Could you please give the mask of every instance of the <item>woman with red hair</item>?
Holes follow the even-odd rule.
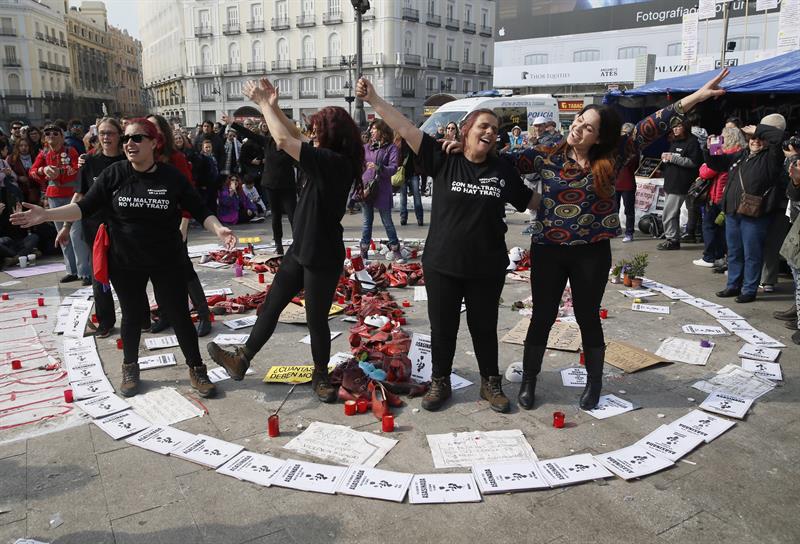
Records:
[[[342,272],[344,256],[342,219],[351,185],[361,174],[364,157],[359,131],[349,114],[342,107],[325,107],[310,117],[313,141],[304,135],[282,112],[278,105],[278,91],[266,78],[259,82],[249,81],[244,85],[244,94],[260,107],[276,145],[296,161],[308,179],[299,196],[293,224],[293,242],[286,252],[257,320],[244,347],[238,347],[233,351],[224,350],[212,341],[207,346],[212,359],[225,368],[233,380],[242,380],[252,359],[271,337],[281,312],[302,289],[305,293],[305,307],[314,364],[312,388],[321,402],[335,402],[338,390],[329,383],[327,367],[330,356],[330,335],[328,315],[337,283]]]
[[[173,325],[181,349],[189,367],[191,385],[204,397],[214,396],[215,388],[208,378],[199,350],[196,330],[192,324],[186,303],[188,293],[184,275],[174,273],[184,267],[185,251],[178,227],[181,219],[181,210],[186,210],[232,250],[236,242],[234,234],[211,214],[183,174],[173,166],[159,160],[164,141],[155,126],[145,118],[130,121],[121,139],[127,161],[119,161],[105,168],[79,202],[48,210],[31,204],[24,204],[28,211],[13,214],[11,219],[14,224],[27,228],[47,221],[77,221],[98,211],[105,213],[110,245],[107,256],[110,280],[118,296],[122,313],[121,333],[123,344],[123,355],[121,395],[134,396],[139,388],[138,350],[144,316],[140,308],[148,280],[152,281],[162,309]]]

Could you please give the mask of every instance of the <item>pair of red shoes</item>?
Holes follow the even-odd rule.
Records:
[[[382,383],[374,380],[370,380],[367,387],[368,408],[378,420],[382,420],[384,415],[391,414],[391,407],[400,407],[405,405],[404,401],[398,396],[386,389]],[[343,387],[339,387],[338,398],[344,401],[351,400],[357,400],[364,397],[354,395]]]

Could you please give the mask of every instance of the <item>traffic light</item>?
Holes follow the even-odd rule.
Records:
[[[353,5],[354,9],[358,11],[359,13],[364,14],[370,9],[370,5],[369,0],[351,0],[351,4]]]

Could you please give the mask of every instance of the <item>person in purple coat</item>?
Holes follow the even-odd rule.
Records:
[[[368,257],[372,235],[372,229],[374,217],[374,210],[377,209],[387,234],[390,260],[402,260],[397,232],[393,223],[391,212],[393,200],[393,191],[391,181],[392,175],[397,171],[399,163],[399,153],[397,148],[393,143],[393,130],[381,119],[375,119],[370,126],[370,142],[365,145],[365,168],[361,178],[365,184],[372,179],[376,179],[374,195],[362,202],[362,235],[360,243],[361,254],[364,258]]]

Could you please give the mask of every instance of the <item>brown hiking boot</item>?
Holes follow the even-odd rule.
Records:
[[[481,377],[480,397],[489,402],[492,410],[502,413],[508,413],[510,406],[509,400],[503,393],[501,385],[502,377],[498,375],[496,376],[490,376],[487,378]]]
[[[196,390],[201,397],[206,398],[214,397],[216,394],[216,387],[210,380],[207,373],[207,369],[206,365],[189,366],[189,374],[191,386]]]
[[[331,384],[328,377],[327,369],[320,372],[315,371],[312,375],[312,388],[321,402],[332,403],[337,400],[338,393],[338,389]]]
[[[132,397],[138,393],[140,384],[140,371],[138,363],[122,363],[122,382],[120,388],[120,393],[126,397]]]
[[[451,395],[452,393],[451,385],[449,376],[445,377],[434,377],[432,379],[429,391],[425,394],[422,400],[422,407],[429,411],[437,411]]]
[[[244,378],[246,372],[250,364],[250,359],[246,354],[244,348],[240,347],[236,347],[234,352],[228,351],[223,349],[214,342],[210,342],[207,347],[208,353],[214,361],[225,369],[233,380],[240,381]]]

